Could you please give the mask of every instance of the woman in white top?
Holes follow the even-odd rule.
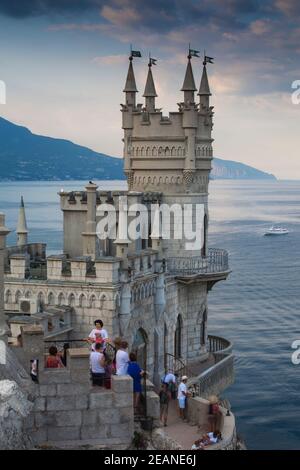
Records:
[[[102,320],[99,319],[94,322],[95,327],[90,333],[88,338],[88,342],[92,344],[92,350],[95,350],[95,344],[100,338],[101,340],[101,344],[102,342],[105,349],[105,344],[108,340],[108,335],[107,331],[103,328],[103,324]]]
[[[105,358],[103,352],[103,350],[101,344],[97,343],[96,345],[95,343],[95,351],[92,351],[90,355],[90,365],[92,378],[92,382],[94,386],[101,386],[105,385],[103,384],[105,376]]]
[[[127,373],[129,358],[128,352],[126,351],[128,347],[128,343],[126,341],[122,341],[118,350],[116,354],[116,374],[119,375],[126,375]]]

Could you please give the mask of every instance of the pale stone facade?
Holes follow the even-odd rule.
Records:
[[[122,108],[124,136],[124,170],[127,176],[129,191],[103,192],[91,181],[83,192],[59,192],[64,219],[64,254],[44,258],[34,256],[28,245],[21,245],[28,236],[23,201],[21,205],[20,230],[19,246],[10,250],[6,265],[4,302],[8,316],[15,315],[20,309],[20,299],[29,298],[39,311],[48,306],[68,306],[72,308],[71,321],[72,330],[67,337],[75,340],[87,337],[96,319],[101,318],[111,338],[121,336],[128,340],[130,347],[138,352],[141,365],[148,369],[151,381],[158,383],[167,365],[166,358],[168,354],[180,359],[186,363],[206,359],[208,355],[207,328],[207,294],[214,283],[226,278],[228,274],[227,254],[221,250],[208,250],[207,245],[208,213],[208,186],[212,155],[212,108],[209,103],[210,93],[205,64],[203,68],[198,104],[194,96],[196,90],[191,61],[189,56],[183,87],[184,101],[179,104],[179,109],[166,117],[155,106],[156,91],[150,65],[145,92],[145,106],[136,104],[136,87],[131,57],[124,91],[126,100]],[[102,241],[98,239],[96,226],[102,217],[96,209],[112,203],[119,214],[120,196],[127,196],[128,205],[135,203],[152,204],[178,204],[182,207],[188,203],[204,205],[204,221],[198,229],[203,231],[202,249],[191,251],[185,249],[185,239],[167,240],[156,238],[131,242],[117,239]],[[178,221],[174,218],[172,230]]]

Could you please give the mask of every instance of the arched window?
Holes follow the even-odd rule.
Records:
[[[202,319],[200,327],[200,342],[201,346],[204,346],[206,342],[206,330],[207,314],[207,310],[205,309],[203,313]]]
[[[65,303],[65,298],[63,293],[60,293],[58,297],[58,304],[59,306],[63,306]]]
[[[74,307],[75,305],[75,296],[72,292],[69,296],[68,300],[68,304],[70,307]]]
[[[19,301],[22,296],[21,291],[18,290],[16,293],[15,298],[15,303],[18,304],[19,304]]]
[[[133,341],[132,350],[133,351],[137,354],[137,361],[141,367],[142,369],[147,370],[147,353],[148,337],[146,332],[141,328],[136,332],[136,334]]]
[[[84,294],[81,294],[79,298],[79,307],[86,307],[86,296],[85,298]]]
[[[167,372],[167,362],[168,344],[168,331],[166,323],[164,323],[164,367],[166,374]]]
[[[174,354],[176,358],[180,358],[182,355],[182,319],[181,315],[178,315],[176,326],[174,342]]]
[[[45,298],[43,293],[41,291],[38,295],[37,302],[37,309],[39,313],[43,312],[45,303]]]
[[[90,303],[90,308],[96,308],[96,296],[94,295],[93,294],[90,298],[89,305]]]
[[[202,257],[206,257],[207,255],[207,238],[208,222],[207,215],[206,213],[204,217],[203,230],[203,242],[201,250],[201,253]]]
[[[12,294],[10,290],[8,289],[5,294],[5,303],[9,303],[8,304],[12,303]]]
[[[53,293],[51,291],[48,295],[48,305],[54,306],[55,304],[55,297]]]

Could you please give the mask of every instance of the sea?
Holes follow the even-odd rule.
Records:
[[[223,393],[223,397],[228,399],[236,418],[238,434],[245,442],[248,449],[300,449],[300,365],[292,363],[293,342],[300,339],[300,181],[267,181],[217,180],[210,183],[209,206],[210,211],[209,230],[209,246],[228,249],[231,273],[228,279],[215,285],[209,295],[208,325],[209,333],[225,337],[233,342],[235,359],[235,383]],[[60,182],[16,182],[0,183],[0,211],[6,212],[6,224],[12,231],[8,238],[9,245],[16,242],[16,227],[20,195],[24,196],[30,242],[46,241],[48,254],[62,251],[63,235],[63,222],[57,193],[61,190],[82,190],[86,181],[65,181]],[[264,232],[273,224],[280,224],[289,229],[289,234],[277,237],[265,237]],[[123,181],[98,181],[99,189],[124,189],[127,184]]]

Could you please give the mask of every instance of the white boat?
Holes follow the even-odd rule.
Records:
[[[280,235],[284,235],[289,233],[289,230],[283,227],[279,226],[272,226],[271,228],[266,231],[264,235]]]

